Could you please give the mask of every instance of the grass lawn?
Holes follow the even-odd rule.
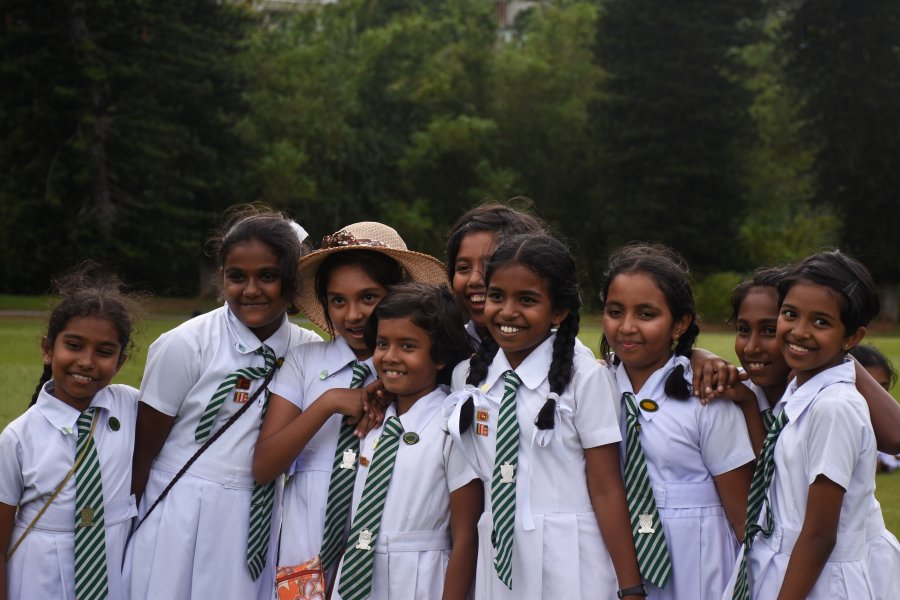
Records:
[[[43,317],[0,317],[0,389],[6,390],[0,398],[0,428],[4,426],[26,409],[41,373],[42,366],[40,348],[40,339],[47,320]],[[154,304],[150,309],[155,311],[143,321],[141,330],[135,340],[135,351],[113,382],[139,386],[149,345],[161,333],[174,327],[188,318],[193,306],[189,300]],[[877,476],[877,493],[888,528],[900,536],[900,472]],[[733,333],[722,331],[702,334],[698,344],[730,360],[735,360],[733,349]],[[580,339],[597,354],[601,331],[601,320],[596,316],[584,316]],[[866,339],[877,346],[890,358],[894,365],[900,366],[900,336],[877,335]],[[0,309],[13,310],[45,310],[47,306],[44,300],[37,297],[21,301],[9,296],[0,296]],[[210,307],[210,302],[200,307],[206,309]],[[310,327],[309,322],[299,322],[305,326]],[[895,398],[898,391],[895,386]]]

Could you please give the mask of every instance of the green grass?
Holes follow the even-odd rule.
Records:
[[[33,393],[42,369],[40,341],[46,321],[43,317],[0,317],[0,387],[4,392],[0,399],[0,428],[25,411]],[[135,350],[114,381],[139,387],[148,347],[159,335],[183,322],[197,305],[197,301],[160,301],[155,307],[161,309],[162,314],[155,312],[143,320],[141,332],[135,337]],[[877,479],[877,493],[888,528],[896,534],[900,534],[900,472],[893,474],[879,475]],[[699,345],[712,351],[729,360],[734,360],[733,333],[722,331],[701,334]],[[601,332],[601,321],[595,316],[583,317],[580,339],[597,354]],[[866,339],[881,349],[896,365],[900,366],[900,337],[879,335]],[[34,297],[30,301],[17,304],[15,310],[46,310],[47,305],[44,297]],[[9,296],[0,296],[0,309],[13,309],[6,303]],[[38,305],[38,301],[44,301],[43,307]],[[209,308],[208,304],[198,308]]]

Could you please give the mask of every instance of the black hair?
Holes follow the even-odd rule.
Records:
[[[73,318],[84,317],[98,317],[109,321],[116,329],[120,346],[119,363],[123,362],[133,349],[132,335],[138,323],[137,295],[126,291],[124,286],[118,277],[95,262],[85,261],[53,282],[53,288],[61,298],[51,312],[43,344],[45,348],[52,349],[58,336]],[[30,405],[35,403],[45,383],[52,378],[51,364],[46,364],[31,400]]]
[[[740,282],[734,289],[731,296],[731,312],[727,322],[732,325],[736,324],[741,306],[746,297],[753,288],[762,287],[769,287],[777,292],[777,285],[787,271],[788,266],[778,266],[776,267],[766,267],[758,269],[752,273],[750,277]]]
[[[328,309],[327,289],[332,273],[339,268],[348,265],[357,265],[374,281],[385,288],[407,281],[409,277],[398,261],[383,253],[373,250],[359,249],[331,253],[323,259],[316,272],[315,279],[315,286],[316,296],[323,309],[326,322],[330,333],[334,336],[334,327]]]
[[[416,282],[409,282],[392,286],[373,311],[365,326],[364,337],[367,347],[374,352],[377,338],[378,323],[382,319],[408,318],[414,324],[429,334],[431,345],[430,357],[433,363],[441,363],[445,366],[438,372],[437,383],[449,384],[454,367],[463,360],[470,357],[474,350],[474,342],[465,329],[466,316],[464,312],[446,285],[439,286]]]
[[[479,206],[471,209],[458,218],[451,228],[448,238],[446,252],[447,268],[451,282],[455,273],[455,264],[461,243],[465,236],[474,232],[491,232],[495,234],[497,247],[506,238],[516,235],[544,233],[545,229],[544,224],[537,218],[527,213],[519,211],[502,204],[493,203]]]
[[[874,346],[867,344],[859,344],[847,351],[864,367],[875,367],[884,369],[888,375],[889,381],[889,388],[893,388],[897,381],[898,375],[889,359]]]
[[[570,311],[558,328],[553,347],[553,354],[548,376],[551,394],[561,395],[572,379],[574,367],[574,351],[577,334],[579,330],[581,300],[578,287],[576,267],[571,254],[563,243],[546,234],[526,234],[510,237],[500,244],[487,264],[485,277],[486,283],[490,285],[491,276],[500,267],[517,264],[527,268],[544,281],[550,293],[552,311]],[[475,385],[484,380],[498,348],[497,343],[489,336],[485,336],[476,354],[472,357],[467,383]],[[539,429],[552,429],[555,425],[556,399],[552,396],[547,399],[534,422]]]
[[[686,261],[675,250],[660,244],[632,243],[618,249],[610,256],[608,267],[602,278],[600,298],[601,304],[605,307],[610,286],[615,277],[621,274],[643,273],[649,276],[655,283],[665,298],[674,323],[686,315],[690,318],[688,327],[678,339],[674,348],[674,354],[690,358],[692,348],[700,332],[693,295],[690,283],[690,274]],[[668,396],[683,400],[691,396],[691,388],[684,376],[684,367],[677,365],[667,378],[665,384],[665,392]],[[601,354],[609,360],[612,354],[610,346],[604,332],[601,341]],[[614,361],[617,365],[619,360],[616,356]]]
[[[790,288],[800,281],[807,281],[830,288],[837,293],[840,311],[840,317],[847,336],[852,335],[858,328],[866,326],[877,316],[880,310],[880,303],[873,279],[865,266],[838,250],[811,255],[790,269],[778,284],[779,306],[783,303],[785,297]]]
[[[297,314],[298,310],[294,305],[294,301],[301,284],[297,277],[297,262],[313,249],[307,241],[301,241],[290,217],[261,203],[235,205],[226,210],[222,224],[207,242],[207,254],[215,259],[220,268],[224,267],[228,255],[236,244],[256,240],[270,248],[278,259],[282,298],[286,300],[288,307],[286,312],[291,315]]]

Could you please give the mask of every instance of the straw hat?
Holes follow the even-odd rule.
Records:
[[[443,263],[430,255],[408,250],[405,242],[393,228],[377,222],[360,222],[345,227],[333,234],[323,238],[321,249],[313,252],[301,258],[298,264],[298,280],[302,283],[294,304],[317,326],[322,330],[329,331],[324,309],[316,296],[315,283],[316,274],[324,259],[333,253],[351,250],[368,250],[385,254],[397,261],[413,281],[437,285],[448,284],[448,277]]]

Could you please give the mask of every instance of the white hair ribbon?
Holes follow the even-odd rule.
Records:
[[[294,231],[298,238],[301,243],[305,241],[308,237],[308,233],[303,227],[293,220],[289,220],[289,224]]]

